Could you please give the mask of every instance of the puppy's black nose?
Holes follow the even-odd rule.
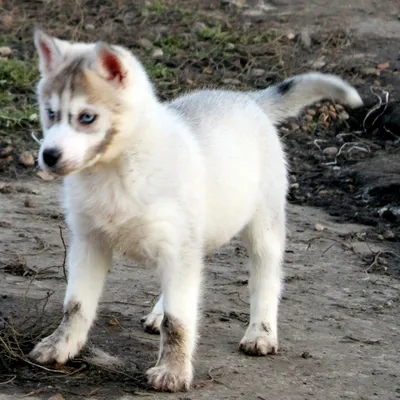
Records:
[[[52,167],[56,165],[61,156],[61,152],[57,149],[55,148],[51,148],[49,149],[45,149],[43,152],[43,159],[46,165],[50,167]]]

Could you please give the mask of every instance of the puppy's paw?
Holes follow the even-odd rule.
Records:
[[[163,313],[162,313],[153,312],[148,315],[142,318],[141,322],[143,323],[144,329],[147,332],[153,334],[158,334],[160,333],[160,329],[163,318]]]
[[[174,392],[183,391],[187,391],[190,387],[192,382],[193,376],[192,367],[187,367],[180,365],[176,364],[172,365],[168,364],[163,364],[154,367],[148,370],[146,374],[147,376],[149,385],[153,388],[159,391]]]
[[[29,355],[31,359],[41,364],[48,364],[54,362],[60,364],[64,364],[78,354],[82,347],[84,342],[71,337],[67,334],[63,334],[56,330],[52,335],[48,336],[36,345]]]
[[[278,342],[277,335],[273,333],[267,324],[261,322],[260,326],[255,326],[254,324],[248,328],[243,338],[240,343],[240,350],[246,354],[254,356],[264,356],[268,354],[276,354],[278,350]]]

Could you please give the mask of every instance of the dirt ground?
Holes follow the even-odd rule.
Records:
[[[319,0],[276,0],[270,2],[235,0],[195,2],[171,1],[128,2],[123,0],[91,2],[0,1],[0,46],[10,46],[13,55],[0,58],[0,394],[47,398],[58,393],[66,399],[83,398],[114,399],[126,396],[153,398],[194,399],[393,399],[400,398],[400,325],[398,317],[400,309],[400,140],[400,80],[399,71],[400,7],[397,1],[358,0],[350,2]],[[246,357],[237,350],[249,316],[247,289],[246,252],[236,239],[207,259],[203,313],[194,387],[190,393],[158,394],[146,388],[142,373],[157,360],[158,337],[144,333],[139,319],[149,311],[159,292],[155,272],[117,258],[103,297],[90,345],[123,360],[123,367],[113,368],[96,365],[88,350],[65,368],[32,366],[26,356],[38,338],[50,331],[61,315],[61,304],[65,287],[63,266],[68,236],[59,204],[60,182],[43,180],[35,166],[20,160],[23,150],[36,157],[37,146],[29,134],[40,134],[32,86],[37,78],[31,36],[32,26],[39,24],[60,37],[87,40],[102,39],[125,44],[143,59],[163,100],[206,85],[244,89],[261,88],[282,78],[312,69],[339,74],[356,85],[365,100],[365,107],[354,112],[329,103],[312,106],[298,119],[280,127],[291,167],[291,183],[285,289],[280,311],[280,354],[264,358]]]

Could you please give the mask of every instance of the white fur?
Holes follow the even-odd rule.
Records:
[[[179,320],[185,331],[184,362],[160,355],[157,365],[148,372],[150,382],[155,388],[163,390],[179,390],[190,385],[193,374],[191,359],[195,348],[201,276],[204,255],[226,243],[237,234],[242,235],[250,256],[250,291],[251,299],[250,324],[241,342],[241,348],[248,353],[263,355],[277,350],[278,342],[277,315],[281,290],[282,266],[285,244],[285,204],[288,185],[285,158],[274,123],[297,112],[308,103],[332,95],[356,105],[362,102],[355,91],[340,79],[317,74],[297,77],[292,92],[280,95],[275,87],[256,93],[237,93],[226,91],[203,91],[181,97],[171,103],[161,104],[149,89],[145,94],[132,85],[125,87],[124,96],[140,108],[140,112],[125,116],[124,130],[116,140],[123,140],[123,146],[113,143],[119,153],[112,163],[86,168],[65,178],[65,206],[69,225],[73,234],[68,260],[69,279],[65,302],[78,301],[81,305],[82,321],[68,328],[69,343],[59,340],[56,359],[60,363],[76,355],[85,341],[94,318],[105,278],[111,264],[111,255],[115,250],[135,260],[153,265],[159,269],[163,295],[146,321],[147,325],[161,325],[163,311]],[[55,131],[46,133],[42,149],[58,140],[69,157],[76,157],[74,147],[79,145],[73,138],[80,133],[66,131],[61,125],[51,128]],[[129,67],[128,73],[134,75],[138,70],[138,61],[125,52],[124,61]],[[150,86],[145,75],[140,75],[142,89]],[[43,342],[36,349],[46,351],[49,343]],[[86,150],[83,140],[77,152]],[[75,99],[70,99],[70,107],[74,106]]]

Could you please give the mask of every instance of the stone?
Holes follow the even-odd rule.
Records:
[[[338,152],[338,148],[333,146],[331,147],[327,147],[323,150],[323,154],[326,156],[330,157],[334,157],[336,156]]]
[[[24,165],[26,167],[31,167],[35,165],[35,160],[33,156],[30,152],[26,151],[20,154],[19,160],[20,164]]]
[[[152,57],[155,58],[162,58],[164,54],[163,50],[160,48],[155,48],[152,53]]]
[[[11,56],[12,52],[12,49],[9,47],[0,47],[0,57],[7,57]]]

